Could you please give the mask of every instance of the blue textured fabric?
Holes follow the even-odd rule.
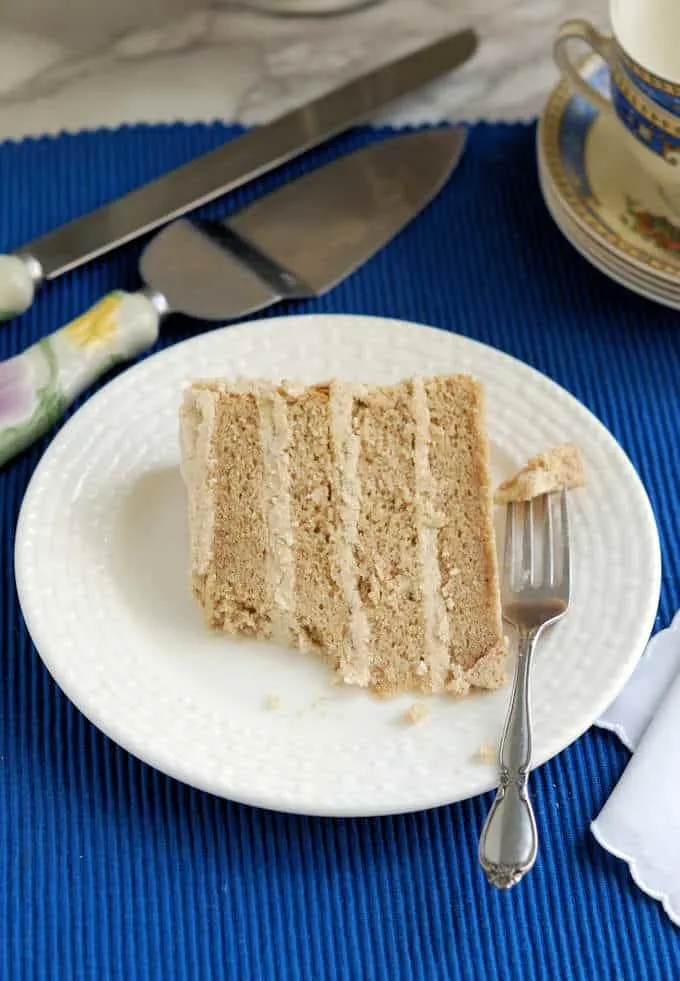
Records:
[[[193,791],[130,757],[92,727],[61,694],[33,650],[18,610],[12,568],[13,535],[21,497],[45,442],[0,472],[1,567],[0,666],[0,978],[118,979],[125,981],[297,979],[301,981],[435,979],[639,980],[680,978],[680,937],[657,903],[636,889],[626,866],[600,849],[588,829],[625,766],[628,756],[613,736],[594,729],[536,773],[533,781],[542,848],[537,869],[507,895],[488,888],[476,862],[476,841],[491,796],[424,813],[373,820],[316,820],[263,812]],[[621,441],[648,488],[660,527],[664,568],[658,627],[667,625],[679,603],[680,325],[678,315],[639,299],[598,274],[567,245],[546,212],[537,187],[533,127],[481,125],[473,129],[461,168],[436,202],[384,251],[323,299],[286,309],[379,314],[426,322],[493,344],[547,373],[589,406]],[[5,251],[223,141],[234,132],[218,125],[136,128],[0,146],[0,251]],[[112,287],[136,288],[139,242],[48,286],[26,316],[0,328],[0,357],[7,357],[82,310]],[[362,130],[286,169],[285,176],[381,135]],[[206,327],[178,318],[165,325],[161,346]],[[253,193],[252,187],[228,199],[232,209]],[[277,184],[277,174],[261,181],[260,190]]]

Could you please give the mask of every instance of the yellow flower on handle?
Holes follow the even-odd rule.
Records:
[[[122,299],[116,294],[112,294],[104,299],[83,315],[73,321],[64,328],[64,333],[71,343],[80,348],[107,347],[115,336],[117,330],[118,314]]]

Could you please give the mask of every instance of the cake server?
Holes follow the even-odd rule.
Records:
[[[477,48],[477,34],[468,29],[447,37],[374,70],[325,95],[175,169],[95,211],[22,246],[10,255],[0,256],[0,321],[23,312],[30,306],[38,286],[215,199],[367,119],[384,106],[429,83],[468,60]]]
[[[255,312],[282,299],[316,298],[350,274],[394,237],[440,190],[459,160],[465,144],[465,131],[460,127],[405,134],[364,148],[319,168],[262,197],[225,222],[199,222],[181,218],[162,229],[143,250],[139,267],[146,286],[138,293],[112,292],[81,316],[11,360],[0,362],[0,465],[47,431],[79,394],[115,363],[134,357],[157,342],[161,320],[174,311],[205,320],[230,320]]]

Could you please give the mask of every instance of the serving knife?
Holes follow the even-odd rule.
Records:
[[[477,35],[469,28],[439,40],[364,75],[173,170],[93,212],[44,235],[8,255],[0,256],[0,321],[28,310],[38,286],[213,200],[371,117],[376,111],[436,79],[467,61],[477,48]]]
[[[260,198],[225,222],[199,222],[181,218],[159,231],[143,251],[139,267],[146,286],[138,293],[113,292],[80,317],[11,360],[0,363],[0,465],[45,433],[79,395],[115,363],[134,357],[157,342],[161,321],[172,311],[207,320],[231,320],[260,310],[279,300],[319,296],[346,277],[376,253],[430,202],[454,170],[465,145],[465,131],[460,127],[407,133],[369,146],[319,168]]]

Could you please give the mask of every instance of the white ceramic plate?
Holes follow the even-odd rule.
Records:
[[[537,145],[542,168],[561,207],[584,235],[597,242],[601,249],[613,255],[627,267],[660,280],[672,289],[680,283],[680,257],[675,247],[661,245],[662,237],[656,242],[638,226],[647,222],[657,224],[664,219],[673,227],[677,226],[677,212],[664,194],[647,175],[629,149],[631,139],[612,113],[602,114],[581,96],[575,93],[568,79],[562,78],[550,96],[539,121],[537,136]],[[606,95],[610,86],[608,67],[598,55],[584,58],[580,71],[588,81]]]
[[[226,797],[272,808],[310,814],[369,815],[415,810],[467,798],[493,787],[496,767],[477,758],[481,747],[498,739],[508,697],[508,689],[463,699],[429,698],[430,716],[418,725],[406,725],[402,716],[414,698],[378,701],[362,690],[332,685],[328,669],[314,657],[255,643],[237,643],[207,633],[186,586],[187,549],[183,489],[178,472],[177,414],[183,383],[191,377],[219,374],[296,378],[308,382],[330,378],[389,382],[414,373],[469,372],[486,384],[494,477],[506,475],[536,451],[570,438],[582,446],[589,473],[589,488],[573,495],[574,590],[572,612],[541,644],[534,675],[535,763],[541,764],[581,734],[621,690],[649,636],[658,600],[660,573],[658,536],[647,496],[627,458],[602,425],[569,394],[527,366],[482,344],[422,326],[366,317],[312,316],[268,320],[215,331],[174,347],[133,367],[94,396],[55,438],[36,471],[23,503],[16,538],[16,577],[23,612],[38,651],[61,688],[93,723],[136,756],[185,782]],[[278,709],[266,710],[269,694],[281,699]]]

